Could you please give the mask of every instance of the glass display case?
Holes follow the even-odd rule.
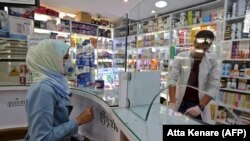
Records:
[[[23,40],[10,39],[4,38],[0,38],[0,85],[28,85],[31,81],[31,73],[29,72],[25,63],[26,61],[26,56],[28,48],[27,45],[27,41]]]

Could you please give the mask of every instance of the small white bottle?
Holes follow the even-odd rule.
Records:
[[[237,80],[233,79],[232,78],[231,89],[236,89],[236,81]]]
[[[227,88],[229,88],[230,90],[231,86],[231,82],[229,78],[227,81]]]
[[[235,64],[234,67],[234,77],[239,77],[239,68],[238,64]]]

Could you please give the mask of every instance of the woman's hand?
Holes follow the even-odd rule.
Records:
[[[83,112],[77,117],[76,118],[77,124],[80,125],[87,123],[93,120],[94,118],[93,111],[93,107],[89,107],[85,108]]]

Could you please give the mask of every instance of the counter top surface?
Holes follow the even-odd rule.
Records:
[[[163,134],[163,130],[162,126],[165,125],[199,125],[203,124],[203,123],[197,120],[192,119],[180,113],[172,111],[173,110],[168,110],[166,106],[162,106],[161,104],[154,104],[151,109],[147,120],[145,120],[144,115],[145,112],[141,112],[139,111],[144,111],[148,109],[148,105],[132,107],[128,109],[129,108],[114,108],[113,111],[115,115],[120,121],[116,122],[121,122],[127,127],[129,131],[133,133],[137,140],[146,141],[155,141],[162,140]],[[144,113],[141,116],[140,113]]]

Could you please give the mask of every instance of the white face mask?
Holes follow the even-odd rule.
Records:
[[[199,53],[204,53],[204,50],[202,49],[195,49],[194,52]]]
[[[64,64],[64,74],[67,75],[71,75],[75,70],[75,68],[70,59],[67,59]]]

